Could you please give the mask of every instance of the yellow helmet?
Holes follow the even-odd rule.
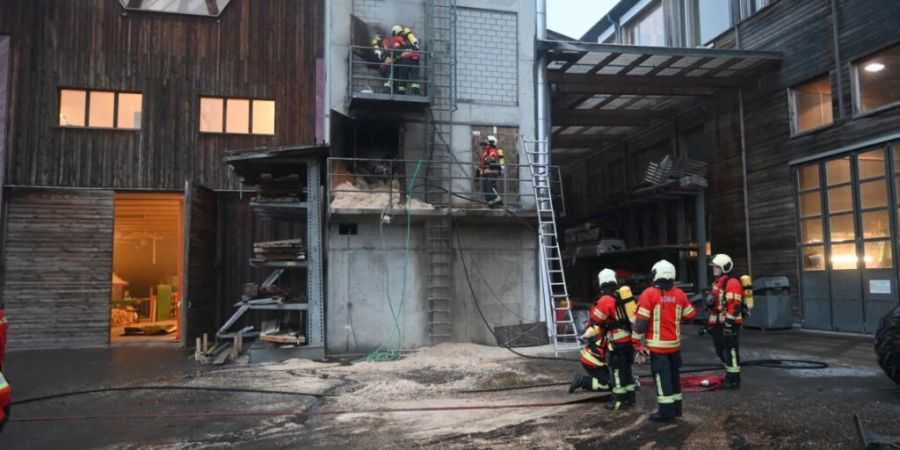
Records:
[[[399,25],[394,25],[391,29],[392,35],[394,35],[395,36],[399,34],[403,31],[403,27]]]

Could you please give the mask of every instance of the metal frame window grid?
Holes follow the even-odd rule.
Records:
[[[221,116],[222,131],[205,131],[200,128],[200,123],[198,122],[198,128],[200,134],[221,135],[244,135],[273,136],[277,134],[276,120],[278,103],[275,99],[267,98],[224,97],[223,96],[201,95],[198,101],[198,114],[199,112],[199,106],[204,99],[222,100],[222,118]],[[248,133],[228,132],[227,114],[228,110],[228,102],[234,100],[245,100],[249,102],[248,121]],[[253,131],[253,115],[254,103],[258,101],[265,101],[274,103],[275,109],[275,114],[273,114],[273,133],[257,133]],[[202,122],[202,117],[198,115],[198,120]]]
[[[795,166],[793,170],[796,211],[796,240],[799,276],[808,271],[824,271],[826,275],[826,282],[830,283],[830,272],[834,270],[846,270],[889,269],[900,279],[900,266],[897,262],[897,252],[900,246],[900,166],[900,141],[889,141],[881,144],[861,148],[839,156],[831,155],[827,158]],[[865,244],[879,242],[889,242],[891,266],[870,268],[865,266]],[[884,157],[884,174],[860,179],[858,156],[878,150],[882,150]],[[862,218],[864,213],[882,211],[886,209],[889,223],[887,236],[878,236],[866,238]],[[853,206],[850,212],[830,213],[827,196],[829,189],[841,188],[851,186]],[[863,208],[861,188],[862,183],[867,183],[883,181],[886,186],[886,204]],[[839,245],[851,244],[855,246],[856,269],[833,269],[832,248],[834,244]],[[835,241],[831,239],[831,217],[853,215],[854,239],[850,240]],[[849,157],[850,169],[850,181],[828,184],[826,166],[828,162],[837,160]],[[804,242],[803,232],[804,221],[821,220],[822,242]],[[819,214],[803,215],[800,198],[804,194],[814,193],[819,192]],[[805,259],[805,250],[817,247],[821,248],[824,260],[822,269],[808,268]],[[817,186],[804,189],[801,185],[800,171],[808,167],[816,167],[819,181]]]
[[[122,91],[102,89],[92,89],[61,87],[58,89],[57,102],[57,115],[55,123],[58,127],[65,128],[105,130],[113,130],[138,131],[142,129],[144,102],[143,104],[143,93],[136,91]],[[90,106],[92,93],[110,93],[114,95],[114,103],[112,115],[113,121],[113,127],[90,126]],[[62,124],[59,117],[62,111],[62,95],[64,91],[82,92],[85,94],[84,115],[84,125],[76,125]],[[141,120],[136,123],[136,127],[119,127],[119,98],[120,94],[132,94],[141,96]]]

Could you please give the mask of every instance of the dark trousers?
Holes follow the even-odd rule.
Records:
[[[593,366],[582,363],[582,365],[585,370],[592,379],[592,381],[590,389],[596,391],[604,391],[609,390],[610,376],[609,368],[606,366]]]
[[[740,382],[740,372],[741,374],[739,344],[741,327],[736,325],[729,332],[723,327],[719,326],[711,327],[709,332],[712,337],[716,353],[726,370],[726,379],[733,382]]]
[[[502,199],[497,190],[497,181],[499,177],[499,174],[482,174],[482,189],[485,201],[490,205],[496,205],[501,203]]]
[[[622,401],[628,392],[634,392],[635,388],[634,380],[632,372],[632,368],[634,361],[634,349],[632,343],[612,343],[612,349],[609,354],[609,362],[612,375],[611,377],[613,397]]]
[[[682,399],[680,374],[680,370],[682,363],[680,351],[672,353],[661,353],[651,352],[650,360],[651,366],[651,371],[656,387],[658,402],[660,406],[680,403]]]
[[[400,58],[394,67],[395,73],[395,78],[399,80],[409,80],[412,84],[412,88],[419,89],[420,74],[419,59],[404,58]]]

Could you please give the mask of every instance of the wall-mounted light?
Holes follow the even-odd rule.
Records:
[[[864,70],[868,72],[874,73],[879,72],[885,69],[886,66],[882,63],[878,62],[873,62],[865,65]]]

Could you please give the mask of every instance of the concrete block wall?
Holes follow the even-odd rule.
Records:
[[[517,31],[518,26],[516,13],[512,12],[467,8],[459,8],[457,14],[457,93],[459,101],[486,104],[516,105],[518,101],[518,67],[517,50],[518,46]]]

